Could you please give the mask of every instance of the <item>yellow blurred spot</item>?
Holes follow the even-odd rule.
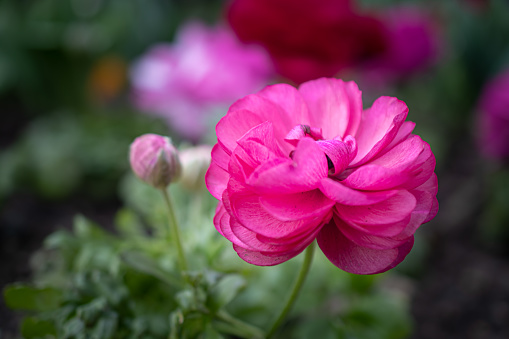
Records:
[[[127,74],[127,65],[125,61],[117,56],[111,55],[100,58],[95,64],[90,72],[89,81],[89,88],[92,96],[95,101],[106,102],[110,101],[116,98],[124,88],[126,84]]]

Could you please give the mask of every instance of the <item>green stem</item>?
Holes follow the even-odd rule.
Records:
[[[310,267],[312,260],[315,246],[313,241],[308,247],[305,252],[305,258],[298,276],[295,282],[292,290],[288,298],[284,307],[274,322],[269,331],[266,338],[268,339],[272,337],[283,321],[291,309],[297,297],[304,282]]]
[[[187,262],[184,253],[182,245],[180,233],[177,221],[175,215],[172,202],[170,197],[167,191],[164,187],[163,189],[161,189],[165,202],[167,206],[169,221],[168,239],[170,243],[173,240],[177,248],[179,261],[182,271],[187,271],[188,269]]]
[[[264,339],[265,335],[263,331],[257,327],[250,324],[244,322],[232,316],[224,310],[220,310],[216,315],[218,319],[228,324],[228,328],[224,326],[224,330],[233,334],[244,338],[255,339]],[[222,326],[218,324],[220,328]]]

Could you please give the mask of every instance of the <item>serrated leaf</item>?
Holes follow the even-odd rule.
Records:
[[[62,295],[61,291],[51,288],[37,288],[21,284],[16,284],[8,286],[4,290],[4,299],[6,304],[9,308],[14,309],[33,311],[47,311],[56,309],[59,305],[61,301]]]
[[[233,300],[242,289],[246,286],[246,282],[244,278],[239,275],[235,275],[231,274],[225,276],[216,284],[209,290],[207,301],[207,307],[213,312],[214,312],[223,307]]]
[[[50,321],[45,320],[41,320],[37,318],[32,317],[24,318],[21,324],[21,333],[24,339],[28,339],[45,337],[44,338],[52,337],[56,337],[56,330],[54,324]]]

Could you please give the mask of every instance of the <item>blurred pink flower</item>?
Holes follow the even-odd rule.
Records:
[[[130,147],[130,162],[133,172],[143,181],[157,188],[164,188],[172,182],[177,180],[180,176],[181,172],[181,166],[177,150],[173,145],[170,138],[154,134],[144,134],[134,140]]]
[[[224,27],[208,27],[196,21],[183,26],[178,33],[174,44],[161,44],[155,46],[134,65],[131,74],[135,103],[140,108],[168,118],[170,124],[177,133],[194,140],[199,139],[206,130],[206,121],[214,119],[209,116],[221,108],[226,108],[238,98],[261,88],[267,84],[272,74],[272,66],[270,60],[263,50],[256,46],[246,45],[238,41],[234,34]]]
[[[233,29],[242,41],[258,43],[270,53],[279,74],[298,84],[310,80],[326,76],[333,76],[343,69],[350,67],[381,52],[385,47],[385,42],[384,28],[380,21],[372,16],[359,13],[350,0],[233,0],[227,10],[227,19]]]
[[[436,177],[434,173],[435,159],[428,144],[412,133],[415,123],[406,120],[408,109],[403,102],[391,97],[379,97],[370,109],[362,110],[361,93],[354,82],[323,78],[303,83],[298,89],[286,84],[273,85],[235,102],[216,127],[218,142],[212,150],[212,162],[206,176],[206,184],[212,195],[220,200],[214,220],[217,230],[232,243],[235,250],[243,260],[256,265],[275,265],[286,261],[300,253],[316,238],[321,249],[333,264],[346,271],[359,274],[372,274],[385,271],[399,264],[409,252],[413,244],[413,234],[420,225],[432,219],[438,210]]]
[[[380,18],[386,28],[387,38],[387,47],[384,52],[376,56],[364,65],[363,70],[369,79],[368,83],[374,81],[382,83],[399,78],[403,78],[422,70],[431,65],[437,60],[441,44],[440,36],[436,22],[432,16],[424,10],[415,7],[405,6],[391,8],[384,12],[380,13]]]
[[[479,115],[478,119],[480,128],[479,133],[479,146],[482,152],[489,157],[501,159],[509,159],[509,68],[501,73],[485,85],[480,98],[478,106]]]

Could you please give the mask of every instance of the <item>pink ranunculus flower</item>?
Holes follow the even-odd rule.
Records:
[[[268,55],[260,47],[241,43],[229,29],[221,26],[209,27],[198,22],[192,22],[183,26],[179,31],[173,44],[158,44],[151,49],[132,67],[131,74],[134,101],[139,108],[167,118],[174,130],[183,136],[196,141],[206,132],[207,122],[215,120],[214,113],[222,110],[232,104],[238,98],[258,90],[267,85],[273,74],[272,63]]]
[[[509,159],[509,68],[498,75],[487,84],[482,91],[478,106],[479,115],[478,116],[479,125],[479,147],[482,153],[489,157],[499,159]]]
[[[304,83],[297,89],[287,84],[273,85],[235,102],[216,127],[218,142],[212,149],[212,162],[206,176],[206,183],[211,194],[219,200],[214,221],[217,230],[232,243],[235,250],[244,261],[257,265],[275,265],[286,261],[300,253],[315,239],[324,253],[334,265],[346,271],[359,274],[371,274],[383,272],[399,264],[409,252],[413,244],[413,234],[420,225],[432,219],[438,210],[435,159],[429,145],[418,136],[411,134],[415,124],[406,120],[408,109],[403,102],[391,97],[379,97],[369,109],[362,110],[361,93],[356,84],[335,79],[322,78]]]

